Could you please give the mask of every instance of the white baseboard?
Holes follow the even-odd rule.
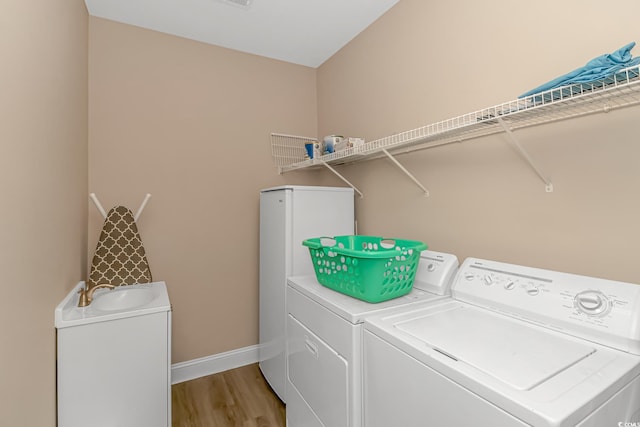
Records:
[[[171,369],[171,384],[177,384],[186,381],[206,376],[258,362],[258,345],[251,346],[213,355],[178,363],[172,364]]]

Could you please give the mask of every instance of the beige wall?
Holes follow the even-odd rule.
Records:
[[[5,119],[0,134],[4,149],[0,161],[3,203],[0,269],[2,276],[0,412],[5,425],[55,426],[55,337],[52,309],[86,272],[86,254],[92,255],[102,220],[91,206],[87,225],[87,192],[96,192],[107,209],[119,203],[136,209],[147,191],[154,195],[138,223],[155,279],[167,280],[174,309],[174,363],[258,343],[258,189],[283,183],[337,185],[341,182],[325,173],[307,171],[278,176],[271,163],[268,134],[273,131],[304,135],[341,133],[374,139],[505,101],[596,56],[638,38],[634,18],[640,11],[638,3],[627,0],[611,11],[592,1],[522,3],[499,0],[492,3],[403,1],[317,70],[231,51],[96,18],[89,18],[82,0],[51,4],[9,0],[1,5],[0,50],[4,53],[0,112]],[[637,282],[640,276],[634,268],[640,206],[637,196],[640,184],[637,108],[517,132],[527,149],[549,176],[557,189],[551,194],[501,135],[398,157],[432,192],[428,199],[388,161],[378,160],[340,168],[366,195],[356,203],[361,233],[423,238],[433,249],[456,253],[460,257],[479,256]]]
[[[434,2],[404,0],[317,70],[254,56],[96,18],[89,18],[89,191],[97,193],[106,209],[121,203],[135,211],[147,191],[154,195],[138,224],[155,280],[167,280],[174,309],[173,362],[181,362],[258,343],[258,193],[261,188],[288,183],[343,185],[327,172],[305,171],[278,176],[270,158],[269,132],[279,132],[310,136],[337,133],[374,139],[513,99],[530,88],[583,64],[586,60],[635,40],[633,17],[640,7],[630,0],[624,4],[629,13],[610,12],[594,2],[538,2],[534,5],[497,0],[490,4],[466,1]],[[387,160],[377,160],[339,168],[366,194],[356,205],[360,233],[420,238],[434,249],[455,253],[461,259],[476,256],[638,282],[640,278],[633,268],[639,202],[635,199],[640,175],[633,160],[638,158],[636,112],[632,109],[517,132],[524,145],[554,183],[555,193],[545,193],[544,184],[500,135],[398,157],[432,191],[429,199]],[[95,208],[89,207],[88,253],[91,257],[103,222]],[[581,19],[571,18],[578,7]]]
[[[305,135],[316,135],[316,101],[315,70],[230,50],[92,17],[90,21],[90,95],[89,190],[96,193],[106,209],[121,203],[135,212],[147,192],[153,195],[138,223],[154,280],[166,280],[173,307],[173,363],[258,344],[258,257],[259,189],[289,183],[303,184],[312,182],[316,174],[278,175],[271,158],[269,132],[288,132]],[[97,210],[91,207],[89,211],[89,257],[93,254],[103,221]]]
[[[0,129],[0,193],[2,197],[0,247],[0,290],[2,294],[0,313],[0,424],[8,426],[55,426],[55,345],[54,308],[64,296],[84,275],[86,255],[87,205],[87,46],[88,16],[83,0],[57,2],[9,0],[1,3],[0,48],[2,63],[0,70],[0,115],[2,122]]]
[[[542,182],[501,135],[423,151],[397,157],[432,193],[428,198],[388,160],[376,160],[343,167],[339,170],[366,194],[356,202],[360,233],[419,238],[433,249],[457,254],[460,259],[476,256],[640,283],[640,273],[637,268],[640,208],[640,157],[638,107],[515,132],[525,147],[554,184],[555,192],[546,193]],[[590,59],[639,39],[636,18],[640,13],[640,2],[626,0],[610,9],[595,1],[542,2],[515,2],[510,0],[429,2],[418,0],[403,0],[318,69],[318,126],[320,135],[336,133],[375,139],[515,99],[519,94],[586,63]],[[640,57],[640,46],[633,53]]]

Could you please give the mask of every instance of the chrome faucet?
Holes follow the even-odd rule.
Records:
[[[78,307],[86,307],[92,302],[94,293],[97,289],[102,288],[114,289],[115,287],[114,285],[103,283],[104,284],[99,284],[91,288],[87,285],[83,288],[81,288],[78,292],[80,295],[78,303]]]

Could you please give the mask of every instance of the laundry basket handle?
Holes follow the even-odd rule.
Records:
[[[325,247],[332,247],[336,245],[337,241],[334,237],[323,236],[318,238],[313,238],[307,239],[303,241],[303,245],[313,249],[319,249]]]
[[[392,238],[381,238],[380,243],[379,243],[382,248],[387,249],[392,249],[396,247],[396,240]]]

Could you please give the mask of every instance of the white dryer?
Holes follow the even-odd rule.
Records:
[[[364,421],[367,427],[399,425],[404,427],[476,425],[480,426],[599,427],[640,425],[640,286],[636,285],[476,259],[467,259],[460,268],[452,287],[452,298],[438,303],[413,307],[399,314],[374,316],[366,319],[364,337]]]
[[[319,284],[314,276],[289,277],[287,291],[287,348],[288,370],[287,393],[287,422],[289,427],[358,427],[362,426],[362,342],[363,322],[367,316],[395,310],[415,304],[446,298],[450,291],[450,286],[458,266],[458,259],[453,255],[430,251],[422,251],[412,291],[405,296],[375,304],[368,303],[334,291]]]

